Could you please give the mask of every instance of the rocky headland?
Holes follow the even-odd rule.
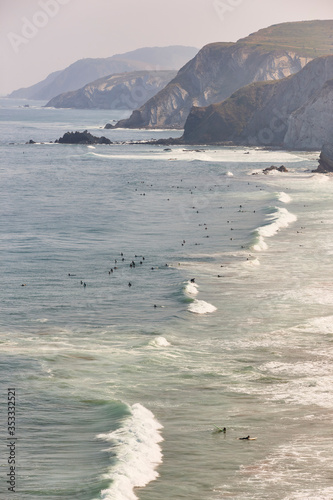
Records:
[[[298,73],[282,80],[273,82],[260,82],[249,85],[235,92],[231,97],[220,103],[201,108],[193,107],[185,125],[183,139],[184,143],[195,144],[213,144],[231,142],[235,144],[273,146],[296,149],[321,149],[323,144],[332,140],[333,122],[332,104],[333,98],[333,56],[323,56],[310,62]]]
[[[213,43],[202,48],[197,55],[182,68],[174,79],[160,92],[142,106],[134,111],[129,119],[118,122],[117,127],[134,128],[183,128],[186,120],[192,107],[206,107],[212,104],[221,102],[231,96],[237,90],[253,82],[270,81],[275,81],[296,73],[302,69],[309,61],[319,56],[333,53],[331,37],[333,28],[333,21],[304,21],[306,22],[285,23],[269,27],[240,40],[236,43]]]
[[[88,84],[79,90],[63,93],[50,100],[45,106],[59,108],[94,109],[127,109],[132,110],[141,105],[152,97],[167,85],[168,82],[174,78],[177,72],[169,70],[163,71],[140,71],[111,75],[102,78]]]

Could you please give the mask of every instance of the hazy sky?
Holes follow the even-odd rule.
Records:
[[[1,41],[0,64],[0,96],[15,89],[36,83],[52,72],[64,68],[79,59],[87,57],[105,57],[147,46],[187,45],[200,48],[207,43],[218,41],[234,41],[264,27],[281,22],[316,19],[333,19],[333,0],[0,0],[0,25]]]

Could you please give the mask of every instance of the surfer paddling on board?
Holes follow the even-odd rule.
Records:
[[[248,435],[249,436],[245,437],[237,438],[240,440],[254,440],[258,439],[256,437],[252,438]]]
[[[216,426],[214,423],[215,431],[213,431],[218,433],[221,432],[226,433],[226,427],[223,428]]]

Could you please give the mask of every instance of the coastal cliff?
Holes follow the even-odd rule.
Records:
[[[253,82],[276,80],[289,76],[298,72],[312,59],[319,56],[333,53],[331,38],[333,31],[333,21],[308,21],[304,22],[285,23],[269,27],[240,40],[236,43],[213,43],[202,48],[196,56],[179,71],[177,75],[164,89],[138,109],[135,110],[130,118],[119,122],[117,126],[129,128],[182,128],[190,111],[193,106],[201,107],[220,102],[226,99],[239,89]]]
[[[193,60],[189,62],[165,88],[141,107],[127,120],[122,120],[118,126],[128,128],[138,127],[151,128],[182,128],[190,111],[193,106],[204,106],[221,101],[227,98],[236,90],[252,82],[266,80],[277,80],[297,72],[311,59],[291,52],[283,51],[272,51],[265,53],[255,47],[239,46],[235,44],[221,44],[206,45]]]
[[[97,80],[76,91],[67,92],[53,98],[46,105],[46,107],[86,109],[134,109],[145,102],[166,86],[169,81],[176,75],[177,71],[137,71],[135,72],[125,73],[118,75],[111,75]]]
[[[332,104],[333,96],[333,86],[331,81],[333,77],[333,56],[327,56],[318,58],[310,62],[298,73],[282,80],[274,82],[261,82],[252,84],[243,88],[236,92],[224,102],[204,108],[193,108],[185,124],[183,139],[185,143],[218,143],[230,141],[236,144],[275,146],[304,149],[320,149],[325,142],[332,138],[333,122]]]
[[[324,86],[318,90],[308,102],[290,115],[288,122],[288,126],[286,135],[284,139],[284,145],[289,148],[300,149],[319,149],[324,143],[333,142],[333,79],[326,82]]]

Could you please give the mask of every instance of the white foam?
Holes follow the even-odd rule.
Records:
[[[268,249],[268,246],[264,240],[265,239],[261,236],[260,235],[257,239],[256,243],[252,246],[252,250],[257,251],[263,251]]]
[[[101,492],[101,499],[106,500],[136,500],[137,498],[133,490],[137,487],[143,487],[158,477],[158,473],[155,469],[162,461],[162,454],[159,444],[163,439],[160,434],[160,430],[164,427],[155,419],[153,413],[138,403],[131,406],[132,414],[125,422],[122,428],[108,434],[99,434],[97,438],[113,443],[112,451],[116,451],[117,457],[117,462],[110,472],[102,477],[113,480],[109,488]]]
[[[195,300],[189,305],[188,310],[191,312],[197,314],[205,314],[214,312],[218,309],[215,306],[202,300]]]
[[[171,151],[158,150],[154,153],[151,151],[143,150],[138,153],[133,149],[133,153],[127,154],[116,153],[104,154],[90,152],[92,155],[101,157],[134,160],[138,159],[151,160],[160,160],[189,161],[241,163],[242,162],[251,163],[270,162],[272,163],[281,162],[285,163],[290,162],[304,161],[304,158],[300,157],[295,154],[287,152],[276,152],[252,149],[250,154],[244,156],[244,150],[236,150],[233,148],[221,148],[217,150],[207,149],[196,150],[188,149],[183,149],[183,147],[177,147],[173,146]],[[141,142],[145,146],[145,139]],[[229,171],[226,175],[231,174]]]
[[[244,267],[251,268],[256,268],[260,266],[261,265],[259,259],[255,258],[256,259],[250,259],[244,262],[243,265]],[[265,243],[266,247],[268,246]]]
[[[161,337],[156,337],[156,338],[149,342],[149,345],[157,347],[167,347],[171,345],[164,337],[160,336]]]
[[[318,333],[326,335],[333,334],[333,316],[329,316],[325,317],[321,317],[312,319],[314,320],[309,321],[308,325],[304,328],[305,331],[309,331],[311,332]]]
[[[314,361],[296,362],[291,363],[277,362],[269,362],[259,368],[263,370],[268,371],[276,375],[288,375],[288,377],[295,376],[295,377],[304,376],[304,377],[311,376],[323,376],[332,375],[333,373],[331,361],[323,360],[318,361]]]
[[[196,295],[199,293],[198,286],[197,284],[189,281],[187,283],[186,281],[185,289],[184,289],[186,294],[190,296]]]
[[[333,496],[333,487],[322,488],[318,487],[315,489],[310,489],[306,490],[306,489],[296,491],[291,494],[286,496],[283,500],[332,500]]]
[[[331,450],[327,437],[316,437],[315,433],[309,438],[309,434],[299,435],[294,439],[277,447],[261,459],[240,468],[241,475],[239,483],[251,491],[255,487],[256,494],[240,496],[242,498],[279,498],[283,500],[332,500],[333,486],[325,487],[323,483],[323,478],[330,477],[331,465]],[[284,491],[276,495],[272,495],[272,491],[278,491],[281,485],[284,485]]]
[[[290,299],[298,301],[304,304],[311,304],[309,305],[317,304],[331,306],[333,302],[333,288],[332,284],[326,285],[327,286],[321,285],[309,287],[305,287],[293,290],[288,291],[285,293],[285,297],[289,297]]]
[[[268,248],[266,243],[263,239],[274,236],[279,230],[283,228],[287,228],[291,224],[297,220],[297,216],[289,212],[286,208],[275,207],[273,213],[269,214],[266,219],[269,223],[254,230],[257,237],[255,243],[252,247],[253,250],[258,251],[265,250]]]
[[[312,176],[311,177],[311,182],[315,181],[317,184],[321,184],[326,183],[331,181],[331,178],[326,175],[320,174],[316,174]]]
[[[323,360],[308,360],[310,361],[291,363],[271,363],[261,369],[269,368],[268,372],[280,376],[288,378],[288,383],[283,382],[274,384],[272,387],[267,387],[265,390],[267,398],[272,401],[279,401],[284,400],[286,404],[311,406],[316,405],[319,407],[333,409],[332,384],[332,380],[333,372],[331,360],[327,361]]]
[[[278,194],[277,192],[277,198],[280,202],[285,203],[289,203],[293,200],[292,199],[287,193],[283,192],[279,192]]]

